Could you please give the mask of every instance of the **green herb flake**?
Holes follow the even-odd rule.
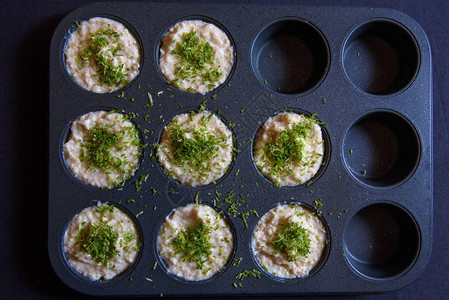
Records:
[[[248,229],[248,226],[247,219],[251,213],[255,215],[256,217],[260,217],[259,216],[256,210],[254,209],[252,209],[248,211],[242,214],[241,213],[241,217],[245,227],[245,229]]]
[[[149,174],[144,175],[142,174],[141,173],[139,180],[138,179],[135,183],[136,191],[139,192],[142,187],[143,182],[146,182],[148,178]]]
[[[243,259],[244,258],[238,257],[240,258],[235,258],[234,261],[233,266],[239,267],[240,264]]]
[[[154,103],[153,98],[150,92],[147,92],[148,102],[149,100],[149,106],[152,107]]]
[[[199,193],[198,191],[195,195],[195,204],[198,208],[199,202]]]
[[[150,190],[153,196],[156,195],[161,195],[161,193],[154,188],[152,187],[151,186]]]
[[[321,198],[318,198],[320,199],[314,201],[313,204],[315,209],[321,208],[323,205],[321,201]]]
[[[249,277],[260,279],[261,277],[261,272],[255,269],[251,269],[253,270],[245,270],[237,274],[236,277],[237,280],[243,281],[244,278]],[[242,288],[244,286],[240,283],[238,283],[238,285],[235,281],[233,284],[234,287],[238,287]]]

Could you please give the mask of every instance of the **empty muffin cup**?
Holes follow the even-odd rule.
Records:
[[[251,61],[253,70],[258,80],[270,90],[284,94],[297,94],[304,93],[313,89],[323,80],[328,70],[329,58],[329,48],[326,40],[320,31],[310,23],[304,20],[295,18],[274,21],[261,30],[257,36],[252,46]]]
[[[405,88],[412,82],[416,75],[420,64],[420,57],[418,47],[412,34],[404,27],[398,23],[391,20],[382,19],[367,22],[354,30],[349,36],[344,45],[342,54],[344,70],[348,78],[356,87],[365,92],[377,95],[387,95],[399,92]]]
[[[381,202],[367,206],[356,213],[350,220],[345,229],[344,233],[343,242],[345,257],[352,269],[358,274],[369,279],[382,280],[394,279],[406,273],[413,265],[418,255],[420,248],[420,231],[416,222],[412,216],[403,208],[391,203]]]
[[[357,180],[367,185],[374,187],[383,187],[394,186],[404,182],[413,174],[419,162],[421,149],[420,139],[416,130],[412,124],[404,117],[395,112],[387,110],[379,110],[364,115],[355,121],[346,133],[343,142],[343,157],[347,169]]]

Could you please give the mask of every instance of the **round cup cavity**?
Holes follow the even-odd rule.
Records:
[[[72,276],[80,281],[97,286],[101,288],[105,287],[105,283],[108,286],[113,285],[121,280],[125,278],[132,273],[141,260],[142,254],[144,251],[144,240],[142,228],[136,218],[131,212],[121,205],[114,203],[103,201],[94,200],[90,202],[90,205],[81,208],[67,220],[60,238],[60,245],[61,257],[65,266]],[[140,243],[140,247],[136,259],[127,269],[108,280],[95,280],[85,276],[80,272],[73,267],[70,262],[67,254],[65,250],[65,235],[67,231],[70,224],[75,216],[83,211],[84,209],[98,205],[104,203],[113,206],[127,215],[131,219],[134,224],[136,228]]]
[[[218,28],[225,33],[230,43],[233,50],[233,60],[232,67],[224,82],[220,84],[211,90],[204,94],[215,93],[228,84],[235,70],[237,62],[237,51],[236,44],[231,34],[226,27],[216,20],[212,18],[202,15],[190,15],[177,20],[165,28],[164,31],[159,34],[157,41],[159,41],[155,44],[154,55],[154,61],[157,67],[159,76],[163,82],[167,82],[167,79],[161,70],[160,63],[160,51],[162,44],[162,40],[172,27],[181,22],[188,21],[194,21],[196,20],[201,21],[215,25]],[[175,88],[179,91],[183,93],[192,94],[198,94],[195,92],[191,92],[185,91],[173,86]]]
[[[69,139],[71,131],[71,127],[72,123],[82,116],[89,113],[94,112],[102,111],[111,112],[115,112],[120,113],[125,115],[125,113],[110,107],[96,107],[82,112],[78,115],[74,116],[67,124],[64,129],[61,136],[60,143],[60,152],[59,150],[61,164],[62,164],[66,173],[70,177],[79,184],[85,187],[96,189],[108,190],[114,189],[128,182],[130,178],[123,180],[119,185],[109,188],[103,188],[89,184],[74,174],[71,170],[67,163],[64,151],[64,145]],[[133,173],[131,177],[135,175],[142,165],[145,155],[145,150],[142,146],[140,153],[140,156],[138,161],[137,166]],[[139,138],[142,144],[143,144],[144,139],[141,131],[137,125],[134,120],[129,120],[134,126],[138,133]]]
[[[315,175],[307,181],[301,184],[289,186],[286,185],[277,188],[285,189],[304,188],[309,186],[317,181],[325,172],[330,161],[331,153],[332,149],[331,144],[331,140],[328,132],[325,126],[320,125],[321,128],[322,138],[324,145],[324,152],[321,165],[319,169]],[[254,157],[255,147],[256,138],[258,133],[262,128],[262,127],[269,118],[274,116],[280,113],[286,112],[290,112],[309,117],[313,115],[312,113],[296,108],[286,109],[275,113],[271,116],[265,119],[257,129],[254,133],[251,140],[253,141],[251,156],[252,163],[257,172],[262,176],[265,181],[269,184],[275,185],[275,183],[268,178],[261,172],[256,164]],[[317,118],[318,122],[322,121]]]
[[[210,277],[205,279],[193,280],[189,280],[183,277],[179,276],[171,271],[162,256],[159,252],[159,235],[166,219],[172,215],[175,211],[189,204],[189,203],[182,206],[179,206],[170,211],[166,216],[162,216],[163,218],[159,223],[158,227],[154,234],[154,252],[159,264],[166,274],[171,278],[179,282],[186,284],[203,284],[212,282],[218,277],[222,275],[230,267],[232,262],[233,262],[237,247],[237,236],[235,227],[228,215],[221,210],[216,208],[209,204],[200,201],[198,205],[205,205],[218,212],[225,220],[229,226],[233,236],[233,248],[227,261],[221,269]]]
[[[382,202],[373,204],[363,208],[354,215],[346,226],[344,233],[343,242],[345,257],[348,263],[355,272],[363,277],[376,280],[385,280],[397,278],[407,272],[413,265],[419,253],[421,245],[420,230],[414,218],[403,208],[388,202]]]
[[[265,275],[272,280],[278,282],[296,282],[311,278],[318,273],[325,264],[326,263],[330,253],[331,243],[331,235],[329,227],[323,216],[316,211],[313,207],[307,204],[300,202],[280,202],[271,206],[263,215],[259,215],[262,217],[268,213],[279,205],[295,205],[300,206],[316,215],[321,222],[326,232],[326,243],[322,253],[320,259],[317,263],[309,272],[309,274],[303,277],[299,277],[289,278],[277,276],[271,273],[263,266],[261,264],[256,254],[253,249],[253,242],[254,238],[253,234],[257,227],[259,223],[258,221],[252,229],[251,233],[251,237],[249,245],[249,249],[252,258],[254,262],[260,270]]]
[[[305,93],[314,89],[321,83],[327,73],[330,59],[329,56],[329,48],[326,40],[321,32],[313,25],[305,20],[294,18],[277,20],[265,26],[258,34],[253,43],[251,53],[251,61],[253,71],[260,83],[272,91],[284,94],[298,94]]]
[[[374,187],[383,187],[394,186],[404,182],[412,175],[418,164],[420,157],[421,147],[419,135],[412,124],[404,117],[392,111],[383,110],[368,113],[357,119],[350,127],[346,133],[343,142],[343,157],[346,167],[352,176],[362,183]]]
[[[60,60],[63,67],[68,80],[75,86],[86,93],[103,94],[107,95],[112,93],[116,93],[130,86],[140,75],[143,68],[144,56],[143,43],[139,35],[132,25],[126,21],[116,16],[104,14],[95,15],[79,20],[74,20],[74,22],[67,31],[62,42],[60,52]],[[87,21],[90,19],[97,17],[106,18],[120,23],[127,29],[136,40],[140,55],[139,70],[138,74],[129,82],[123,86],[113,91],[104,93],[100,93],[91,91],[77,83],[69,72],[66,60],[65,50],[71,37],[77,30],[82,21]]]
[[[420,56],[418,47],[415,39],[408,29],[393,20],[383,19],[379,19],[370,21],[361,25],[350,33],[342,49],[343,66],[347,77],[351,81],[354,86],[367,93],[377,95],[387,95],[396,93],[402,91],[414,80],[420,65]]]

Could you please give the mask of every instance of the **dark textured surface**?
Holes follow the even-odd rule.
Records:
[[[33,4],[23,1],[3,3],[0,31],[4,41],[1,59],[2,64],[0,93],[2,104],[0,123],[2,141],[0,152],[3,172],[0,229],[2,267],[0,273],[2,298],[52,299],[67,298],[84,298],[61,283],[51,269],[47,255],[47,193],[46,182],[47,162],[46,157],[47,153],[48,69],[50,39],[55,28],[63,16],[83,2],[63,2],[37,1]],[[379,296],[356,296],[367,300],[373,297],[415,299],[431,297],[438,299],[447,297],[448,277],[448,225],[446,196],[448,189],[446,172],[449,166],[445,152],[448,150],[447,109],[448,54],[446,52],[448,45],[446,35],[449,28],[446,18],[449,11],[448,3],[441,1],[397,1],[393,3],[382,1],[285,1],[281,3],[310,4],[328,4],[388,7],[397,9],[413,17],[426,31],[432,47],[434,75],[434,237],[432,255],[428,267],[413,284],[397,292]]]

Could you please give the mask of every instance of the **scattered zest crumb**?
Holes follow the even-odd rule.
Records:
[[[147,93],[147,94],[149,102],[150,107],[152,107],[154,103],[153,100],[152,96],[150,92]]]
[[[241,281],[245,278],[247,277],[251,277],[259,279],[261,278],[261,272],[255,269],[251,269],[253,270],[245,270],[237,274],[236,279]],[[234,288],[241,288],[244,286],[240,283],[234,282],[233,284]]]
[[[239,267],[240,264],[243,258],[239,257],[240,258],[235,258],[234,261],[233,266]]]

